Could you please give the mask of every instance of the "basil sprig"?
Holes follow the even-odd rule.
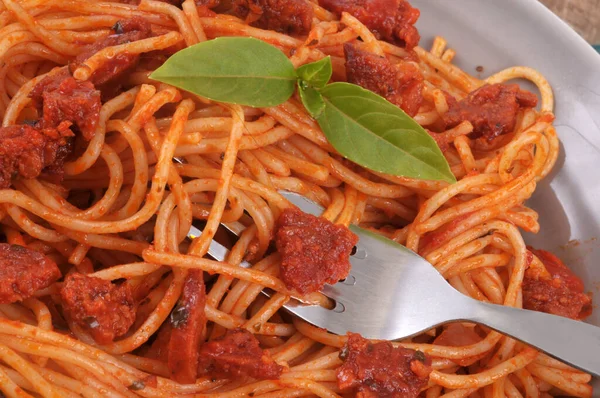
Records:
[[[151,74],[151,78],[216,101],[258,107],[272,107],[283,103],[293,95],[296,85],[303,104],[307,110],[317,121],[330,143],[341,155],[366,168],[388,174],[428,180],[442,180],[452,183],[456,181],[447,162],[435,141],[422,127],[399,108],[380,96],[353,84],[340,82],[328,84],[332,75],[332,65],[329,57],[302,66],[296,69],[286,55],[275,47],[257,39],[237,37],[224,37],[201,43],[182,50],[172,56],[159,68]]]

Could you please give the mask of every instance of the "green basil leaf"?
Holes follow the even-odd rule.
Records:
[[[325,102],[325,108],[317,120],[328,140],[341,155],[362,166],[375,171],[394,175],[427,180],[444,180],[452,183],[456,181],[444,156],[432,137],[416,122],[397,107],[375,93],[349,83],[333,83],[319,91]]]
[[[255,38],[223,37],[194,45],[178,52],[169,58],[164,64],[151,74],[150,78],[182,89],[216,101],[258,107],[269,107],[278,105],[290,98],[294,91],[297,78],[293,65],[283,52],[271,45]]]
[[[299,81],[298,86],[300,97],[304,106],[308,111],[315,119],[319,117],[322,113],[325,108],[325,103],[320,93],[316,89],[311,86],[307,85],[304,81]]]
[[[332,66],[330,56],[328,56],[318,61],[300,66],[296,71],[298,78],[306,82],[316,88],[323,88],[329,81],[332,75]]]

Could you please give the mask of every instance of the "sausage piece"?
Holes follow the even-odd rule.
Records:
[[[41,253],[30,249],[24,246],[0,243],[0,303],[3,304],[20,301],[32,296],[36,291],[48,287],[62,276],[55,262]]]

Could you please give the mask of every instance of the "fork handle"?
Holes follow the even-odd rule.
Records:
[[[482,324],[534,347],[557,359],[567,363],[574,367],[600,377],[600,328],[583,322],[545,313],[485,303],[470,299],[476,303],[472,307],[472,313],[468,320]]]

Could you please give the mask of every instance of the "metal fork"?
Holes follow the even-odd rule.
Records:
[[[337,302],[333,310],[292,301],[284,307],[287,311],[310,323],[336,334],[344,334],[351,331],[370,339],[395,340],[410,337],[445,323],[456,321],[465,321],[481,324],[535,347],[553,357],[596,376],[600,376],[600,328],[581,322],[549,314],[480,302],[464,295],[452,288],[433,266],[412,251],[386,238],[351,225],[351,230],[359,236],[356,253],[351,257],[352,268],[348,277],[334,285],[326,285],[322,293]],[[288,192],[280,192],[289,200],[306,213],[321,215],[323,208],[302,196]],[[227,257],[228,249],[213,240],[209,250],[211,256],[221,261]],[[197,236],[202,232],[194,227],[190,232],[190,236]],[[249,263],[242,263],[241,267],[250,267]]]

